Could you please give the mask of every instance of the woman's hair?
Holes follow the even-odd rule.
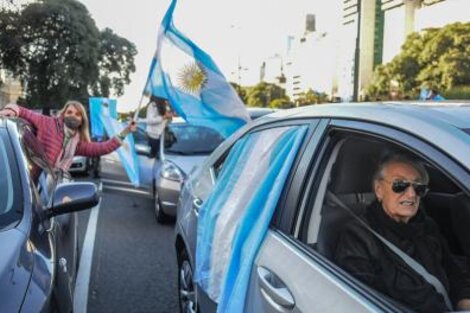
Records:
[[[153,96],[153,94],[150,98],[150,102],[154,102],[156,105],[158,113],[162,116],[165,115],[165,114],[167,110],[167,99],[161,97]]]
[[[78,101],[72,100],[66,102],[62,110],[60,110],[59,115],[63,118],[66,111],[69,107],[69,106],[73,106],[75,109],[79,111],[82,117],[82,124],[81,124],[79,129],[78,129],[80,136],[80,140],[83,141],[87,142],[91,142],[89,130],[89,120],[87,115],[86,110],[82,103]]]

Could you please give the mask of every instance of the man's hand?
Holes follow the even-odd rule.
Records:
[[[457,310],[462,311],[469,311],[470,309],[470,299],[461,299],[457,304]]]

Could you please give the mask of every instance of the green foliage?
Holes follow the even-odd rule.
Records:
[[[278,99],[282,99],[286,98],[285,90],[282,88],[274,84],[263,82],[261,82],[256,85],[252,87],[247,90],[247,102],[246,102],[248,106],[259,107],[269,107],[272,101]]]
[[[242,101],[243,103],[247,103],[247,88],[239,85],[239,84],[232,82],[230,82],[230,83],[235,90]]]
[[[303,96],[299,97],[297,101],[299,106],[302,106],[314,104],[327,103],[329,99],[328,100],[328,95],[324,93],[314,91],[310,88]]]
[[[32,106],[38,106],[48,108],[60,108],[64,102],[70,99],[76,99],[86,103],[90,91],[97,91],[96,96],[108,96],[110,90],[115,89],[117,95],[122,94],[124,85],[129,83],[129,73],[135,70],[132,57],[136,54],[134,45],[114,34],[109,30],[100,33],[85,6],[76,0],[44,0],[26,5],[21,11],[15,12],[0,8],[0,66],[10,71],[22,80],[27,96],[27,102]]]
[[[272,101],[271,102],[269,106],[270,108],[285,109],[292,108],[293,106],[293,104],[287,96],[284,96],[286,97],[276,99]]]
[[[421,87],[433,88],[444,91],[460,85],[470,85],[470,23],[454,23],[438,29],[434,28],[428,29],[419,33],[414,33],[409,36],[402,47],[401,53],[390,62],[376,68],[372,81],[366,92],[372,98],[383,98],[388,96],[393,89],[404,97],[416,98]]]
[[[93,86],[93,95],[100,95],[108,98],[113,90],[113,95],[120,96],[124,93],[124,87],[130,83],[130,74],[135,72],[134,58],[137,53],[135,45],[126,39],[117,35],[110,28],[105,28],[100,34],[100,57],[98,65],[99,69],[99,75],[98,80]]]
[[[468,86],[459,86],[452,88],[448,90],[443,93],[443,97],[447,99],[469,99],[470,101],[470,85],[466,85]]]

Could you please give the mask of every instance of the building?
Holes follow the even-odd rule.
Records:
[[[18,98],[23,96],[23,90],[20,82],[16,79],[15,79],[4,70],[0,70],[0,80],[2,83],[0,86],[0,107],[4,107],[7,103],[17,102]]]
[[[400,52],[401,47],[410,33],[432,27],[442,27],[449,23],[470,21],[470,8],[468,0],[342,0],[342,22],[340,42],[341,55],[338,59],[338,69],[336,75],[338,95],[345,101],[354,100],[360,100],[362,92],[368,85],[372,77],[373,71],[377,65],[389,62]]]
[[[20,81],[14,78],[11,74],[4,70],[0,68],[0,108],[11,102],[16,102],[19,97],[23,96],[23,90]],[[24,5],[31,2],[31,0],[0,0],[0,6],[4,9],[16,11],[21,9],[22,5]]]
[[[297,38],[292,42],[285,66],[286,86],[286,93],[294,102],[304,95],[309,90],[324,93],[331,96],[332,94],[334,77],[336,69],[335,60],[336,62],[336,54],[335,43],[332,37],[326,32],[309,32],[299,38]]]

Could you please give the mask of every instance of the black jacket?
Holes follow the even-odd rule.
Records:
[[[338,265],[366,284],[417,311],[424,312],[443,312],[447,310],[443,297],[417,273],[381,242],[368,230],[356,220],[350,223],[339,237],[334,258]],[[373,229],[425,267],[427,271],[439,279],[446,288],[454,306],[460,300],[464,298],[470,298],[470,278],[467,272],[462,270],[455,258],[450,252],[446,242],[439,232],[437,225],[420,210],[408,223],[399,223],[390,218],[384,211],[379,203],[375,202],[370,206],[362,217]]]

